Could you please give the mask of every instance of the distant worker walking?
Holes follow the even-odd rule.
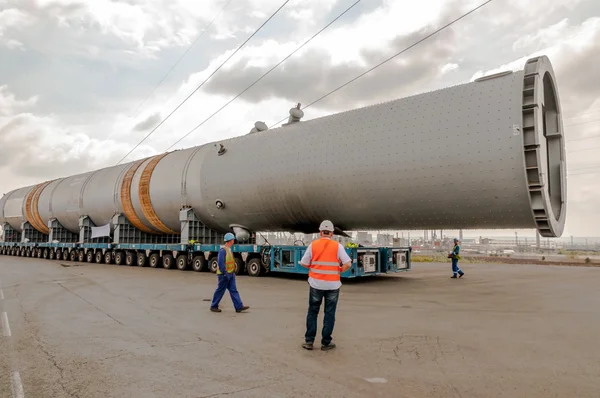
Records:
[[[451,255],[452,266],[453,276],[450,278],[457,278],[457,272],[461,279],[464,274],[464,273],[458,266],[458,262],[461,257],[459,253],[460,253],[459,239],[454,238],[454,246]]]
[[[301,346],[308,350],[312,350],[317,330],[317,320],[321,302],[325,299],[321,346],[321,350],[328,350],[337,347],[332,341],[332,333],[334,328],[336,311],[341,284],[340,274],[348,270],[351,266],[352,261],[341,244],[331,239],[334,232],[334,225],[330,220],[324,220],[320,226],[320,238],[310,244],[300,262],[301,265],[309,269],[308,283],[310,287],[309,296],[309,304],[306,323],[305,343]]]
[[[241,299],[236,285],[235,268],[235,259],[231,250],[231,246],[234,244],[235,236],[231,233],[227,233],[224,238],[226,244],[220,250],[218,254],[218,267],[216,272],[218,276],[218,284],[214,294],[210,309],[213,312],[220,312],[222,311],[218,306],[226,290],[229,290],[232,301],[235,309],[238,313],[249,309],[249,306],[244,306]]]

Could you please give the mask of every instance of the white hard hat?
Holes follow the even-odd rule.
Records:
[[[319,230],[322,231],[327,231],[334,232],[334,226],[332,222],[328,220],[324,220],[320,225]]]

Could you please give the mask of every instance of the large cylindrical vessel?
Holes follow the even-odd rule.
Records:
[[[283,230],[313,232],[323,219],[330,219],[342,230],[375,229],[448,229],[537,228],[543,237],[561,236],[564,227],[566,208],[565,152],[560,102],[551,64],[545,56],[528,60],[523,70],[498,74],[461,85],[307,121],[295,122],[272,130],[254,129],[250,134],[219,142],[182,150],[14,191],[1,198],[2,219],[18,230],[20,222],[38,214],[34,227],[54,217],[67,229],[77,233],[79,216],[86,215],[97,225],[107,224],[115,213],[123,213],[131,223],[143,231],[156,234],[179,233],[179,209],[191,206],[200,220],[213,229],[224,232],[235,225],[254,231]],[[37,208],[28,212],[26,203]]]

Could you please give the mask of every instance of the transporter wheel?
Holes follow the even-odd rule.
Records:
[[[110,251],[106,251],[104,254],[104,263],[107,264],[111,264],[113,260],[112,256],[112,252]]]
[[[244,261],[240,258],[236,257],[235,260],[235,268],[234,273],[237,275],[241,275],[245,273],[246,271],[246,265]]]
[[[78,257],[78,253],[74,250],[72,250],[69,254],[69,260],[72,261],[76,261],[77,257]]]
[[[154,268],[158,268],[160,265],[160,255],[157,253],[152,253],[149,257],[149,263],[150,267]]]
[[[197,272],[203,272],[207,270],[207,264],[206,260],[203,255],[198,255],[193,258],[192,265],[193,270]]]
[[[116,265],[121,265],[124,263],[125,257],[123,252],[121,251],[116,251],[114,256]]]
[[[86,254],[85,253],[86,260],[88,263],[92,263],[94,259],[94,252],[92,250],[88,250]]]
[[[62,250],[60,249],[56,249],[55,253],[54,251],[54,257],[52,257],[58,260],[62,258]]]
[[[250,260],[249,260],[247,264],[247,271],[249,276],[257,277],[261,275],[263,273],[264,269],[259,258],[254,258]]]
[[[27,257],[31,257],[31,249],[29,248],[28,247],[25,251],[25,256]]]
[[[188,267],[188,261],[187,254],[179,254],[177,257],[176,261],[176,265],[178,269],[182,271],[187,269]]]
[[[174,259],[172,254],[167,254],[163,255],[163,267],[166,269],[170,269],[174,268]]]
[[[44,248],[42,254],[42,258],[44,259],[48,259],[49,255],[49,251],[50,252],[47,248]]]
[[[212,273],[216,273],[216,272],[218,268],[218,257],[212,257],[209,261],[209,271]]]
[[[78,253],[78,262],[83,262],[87,260],[86,255],[83,250],[79,250]]]
[[[43,254],[43,250],[42,248],[38,248],[37,251],[37,258],[40,258],[41,259]]]
[[[62,254],[62,259],[65,261],[67,261],[69,258],[70,253],[69,250],[64,250]]]
[[[54,260],[56,256],[56,252],[54,250],[50,249],[49,252],[49,258],[50,260]]]
[[[127,251],[125,254],[125,264],[128,266],[132,266],[134,263],[135,262],[134,257],[134,253]]]
[[[142,267],[146,266],[147,262],[147,258],[146,253],[142,252],[138,252],[136,258],[136,262],[137,266]]]

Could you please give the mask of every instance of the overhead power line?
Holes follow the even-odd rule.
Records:
[[[151,135],[172,115],[196,92],[219,70],[253,37],[285,6],[290,0],[286,0],[261,26],[257,29],[217,68],[195,89],[170,113],[151,131],[122,158],[117,164],[119,164]]]
[[[138,111],[140,108],[154,92],[163,82],[166,78],[174,69],[187,54],[190,50],[196,43],[207,31],[211,27],[214,22],[220,15],[229,5],[233,0],[229,0],[225,5],[219,12],[202,31],[196,38],[188,47],[184,53],[180,57],[170,69],[162,78],[154,88],[149,92],[141,103],[137,106],[135,110]],[[140,112],[136,112],[136,114],[132,117],[135,118]]]
[[[269,74],[293,55],[339,19],[359,3],[362,0],[357,0],[339,15],[293,51],[252,83],[211,115],[200,123],[170,146],[166,151],[168,151],[196,130],[207,122],[213,117],[238,98]]]
[[[305,106],[301,108],[303,110],[317,103],[364,76],[374,70],[407,51],[421,43],[440,32],[446,29],[455,23],[478,10],[494,0],[488,0],[445,25],[407,47],[378,64],[338,87],[317,99]],[[287,116],[269,127],[270,129],[284,121],[289,117]]]
[[[582,140],[594,138],[600,137],[600,134],[595,134],[597,135],[586,136],[588,137],[583,137],[567,140],[564,142],[570,142]]]

